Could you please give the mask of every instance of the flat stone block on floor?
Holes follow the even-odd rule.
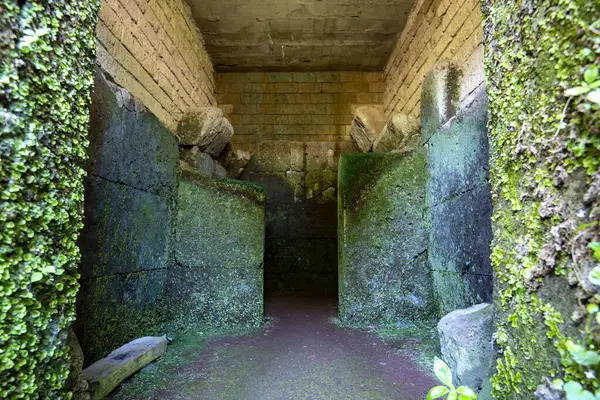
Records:
[[[107,357],[100,360],[83,370],[82,374],[84,379],[89,380],[92,400],[98,400],[102,399],[112,391],[123,381],[146,365],[164,354],[167,347],[167,339],[164,337],[143,337],[135,340],[121,347],[110,353]]]

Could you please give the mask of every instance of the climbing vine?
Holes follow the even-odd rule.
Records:
[[[498,329],[496,342],[500,354],[492,381],[494,397],[501,399],[534,398],[533,393],[552,378],[574,383],[560,389],[570,390],[578,385],[591,393],[600,389],[598,365],[581,364],[583,354],[593,353],[600,345],[597,320],[593,316],[600,300],[599,289],[589,278],[597,262],[589,245],[599,240],[600,146],[600,109],[598,101],[597,67],[600,61],[599,0],[529,0],[525,1],[485,0],[482,5],[485,18],[484,30],[486,78],[490,101],[489,133],[494,207],[493,224],[492,262],[496,273],[496,298]]]
[[[83,180],[85,173],[83,165],[86,156],[88,117],[95,49],[95,30],[98,0],[0,0],[0,115],[2,123],[0,136],[0,398],[50,399],[71,398],[64,384],[69,371],[68,351],[65,344],[68,326],[75,317],[75,298],[78,287],[77,263],[80,257],[76,242],[82,223]]]

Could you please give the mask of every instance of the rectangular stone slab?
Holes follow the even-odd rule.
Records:
[[[339,223],[339,316],[344,323],[354,326],[394,326],[411,322],[428,321],[437,316],[437,307],[434,295],[431,271],[427,257],[428,239],[425,187],[428,176],[425,151],[421,150],[412,154],[356,153],[343,154],[339,166]]]
[[[263,263],[264,234],[264,209],[265,193],[261,186],[239,181],[225,180],[217,180],[187,173],[182,176],[179,187],[177,204],[175,254],[177,264],[188,267],[256,268]]]
[[[100,360],[83,370],[82,375],[90,384],[90,390],[92,394],[92,400],[98,400],[102,399],[112,391],[123,381],[146,365],[164,354],[167,346],[167,340],[165,336],[160,337],[143,337],[135,340],[121,347],[110,353],[107,357]]]
[[[434,271],[434,280],[442,314],[483,302],[492,302],[492,269],[490,259],[490,244],[492,236],[491,220],[492,208],[489,182],[487,120],[487,98],[485,90],[481,90],[474,98],[473,102],[459,111],[456,116],[435,132],[429,139],[429,155],[428,166],[430,177],[427,187],[427,195],[430,212],[430,246],[428,254],[431,266]]]
[[[176,265],[169,269],[165,291],[166,307],[169,311],[168,324],[174,328],[213,327],[257,327],[262,323],[263,311],[263,275],[265,224],[265,191],[262,186],[246,182],[228,180],[217,180],[183,171],[178,191],[175,250]]]

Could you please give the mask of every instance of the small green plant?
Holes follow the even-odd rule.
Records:
[[[600,86],[599,71],[598,66],[592,65],[585,70],[583,80],[579,86],[573,87],[565,91],[565,95],[569,97],[585,95],[586,100],[590,102],[595,104],[600,105]]]
[[[465,386],[461,386],[456,389],[452,382],[452,374],[448,365],[442,360],[435,356],[434,363],[434,372],[439,381],[446,386],[436,386],[431,389],[427,395],[426,400],[429,400],[442,398],[447,395],[446,400],[477,400],[477,395],[473,390]]]
[[[586,344],[578,344],[568,339],[564,345],[575,365],[582,370],[584,375],[587,380],[595,380],[600,366],[600,355],[597,344],[592,341]],[[552,384],[556,389],[565,391],[566,400],[600,400],[600,390],[595,390],[590,387],[584,388],[583,381],[571,380],[564,381],[560,379],[556,379]],[[588,321],[585,328],[586,336],[593,337],[592,332],[600,326],[591,327],[591,322],[594,318],[596,323],[600,325],[600,306],[595,302],[591,302],[587,305]],[[600,287],[600,266],[597,266],[589,273],[588,278],[591,283]],[[600,261],[600,242],[592,242],[587,245],[593,252],[593,256],[596,261]]]
[[[566,400],[600,400],[600,392],[597,391],[595,394],[587,390],[585,390],[579,382],[569,381],[565,383],[562,380],[558,379],[553,381],[553,385],[556,389],[564,391],[566,396]]]

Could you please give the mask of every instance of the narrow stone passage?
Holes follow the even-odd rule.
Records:
[[[334,322],[336,311],[336,300],[281,297],[267,301],[266,314],[269,321],[263,330],[240,336],[225,336],[203,339],[175,340],[163,358],[141,371],[112,395],[111,399],[227,399],[246,400],[295,399],[327,400],[342,399],[373,400],[377,399],[416,400],[424,398],[429,388],[436,384],[434,379],[406,355],[402,355],[374,334],[359,330],[338,327]]]

